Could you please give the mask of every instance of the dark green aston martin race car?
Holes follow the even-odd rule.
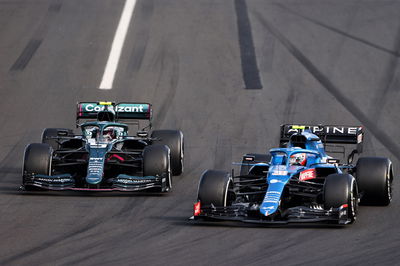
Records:
[[[26,190],[74,190],[109,191],[134,191],[149,190],[161,192],[168,192],[172,186],[172,175],[180,175],[183,171],[184,143],[182,131],[176,130],[151,130],[152,109],[150,103],[126,103],[100,102],[79,102],[77,106],[77,119],[76,126],[81,129],[81,134],[74,134],[71,129],[55,128],[46,128],[42,135],[42,143],[33,143],[28,145],[25,150],[23,168],[22,188]],[[136,127],[136,136],[129,136],[127,130],[131,127]],[[84,119],[84,123],[79,122]]]

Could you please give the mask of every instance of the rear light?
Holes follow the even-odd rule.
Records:
[[[199,216],[201,212],[201,204],[199,200],[198,202],[194,203],[194,216]]]
[[[344,204],[340,206],[340,209],[347,208],[348,208],[348,204]]]

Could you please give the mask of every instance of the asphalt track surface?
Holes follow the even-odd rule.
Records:
[[[124,0],[0,0],[0,125],[0,264],[5,265],[237,265],[400,265],[398,220],[400,220],[399,191],[400,181],[394,184],[394,199],[390,207],[362,207],[356,224],[343,228],[312,226],[298,226],[266,228],[220,224],[212,225],[192,225],[186,219],[191,216],[200,174],[207,168],[231,169],[231,162],[239,162],[245,152],[263,152],[277,144],[279,124],[297,122],[336,124],[364,124],[367,130],[365,155],[390,156],[398,174],[400,153],[400,78],[399,58],[400,52],[400,1],[378,1],[332,0],[328,1],[306,0],[288,1],[244,0],[139,0],[135,9],[112,90],[106,91],[98,89]],[[39,141],[44,127],[74,127],[75,103],[79,100],[103,100],[153,102],[155,128],[181,129],[185,136],[185,175],[173,179],[173,192],[163,195],[100,193],[24,193],[19,191],[23,150],[28,143]]]

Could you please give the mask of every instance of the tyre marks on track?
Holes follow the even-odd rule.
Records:
[[[298,98],[298,94],[296,88],[292,87],[290,87],[285,103],[285,107],[283,113],[283,122],[286,123],[295,123],[294,118],[297,102]]]
[[[250,21],[246,1],[244,0],[234,0],[235,8],[237,19],[238,35],[240,51],[242,69],[242,73],[245,86],[245,89],[262,89],[262,85],[258,68],[255,50]]]
[[[179,64],[179,56],[177,52],[167,43],[162,43],[160,49],[160,51],[154,64],[159,67],[160,70],[156,84],[154,94],[152,98],[155,106],[160,106],[158,107],[154,116],[153,122],[156,127],[161,128],[165,121],[169,112],[171,106],[173,106],[173,102],[175,97],[179,81],[180,68]],[[157,102],[161,100],[161,103],[157,103]]]
[[[147,0],[142,2],[138,7],[137,17],[134,20],[138,22],[134,25],[137,30],[135,34],[135,41],[132,50],[130,58],[126,71],[126,75],[130,77],[135,74],[140,70],[146,51],[149,35],[151,23],[154,11],[154,0]]]
[[[290,13],[314,24],[321,27],[329,30],[343,36],[390,55],[390,57],[385,73],[386,73],[382,80],[383,86],[383,90],[378,89],[375,94],[373,102],[376,104],[372,105],[368,113],[373,119],[371,120],[378,120],[384,110],[383,106],[384,106],[386,101],[391,93],[397,89],[400,84],[397,78],[400,72],[399,66],[400,50],[400,28],[398,29],[393,47],[395,49],[390,49],[379,45],[367,40],[350,34],[342,30],[336,28],[314,19],[306,16],[300,13],[295,11],[284,5],[279,3],[275,3],[276,6]]]
[[[53,0],[48,7],[47,13],[30,40],[23,50],[19,57],[17,58],[15,62],[11,67],[9,71],[14,72],[23,71],[27,66],[41,45],[45,36],[47,33],[49,25],[52,25],[51,21],[61,9],[62,5],[62,0]]]
[[[231,168],[232,158],[232,143],[230,138],[226,137],[220,137],[223,135],[219,134],[220,130],[220,126],[218,126],[216,131],[217,135],[214,153],[214,162],[213,169],[225,169],[227,170]]]
[[[400,82],[398,77],[400,76],[399,60],[399,56],[393,57],[390,58],[385,71],[385,74],[382,80],[383,86],[383,90],[377,90],[374,96],[374,104],[371,108],[369,113],[373,118],[374,120],[378,120],[381,116],[385,109],[384,107],[387,100],[390,99],[391,95],[393,96],[393,93],[399,93],[399,88]],[[397,31],[395,43],[394,45],[396,50],[396,53],[400,54],[400,26]]]
[[[349,99],[333,84],[331,80],[320,71],[305,55],[278,30],[266,19],[262,17],[261,13],[256,13],[256,16],[264,27],[274,35],[277,39],[286,49],[289,53],[293,55],[296,59],[323,87],[357,119],[386,147],[396,158],[400,160],[400,148],[398,144],[391,139],[389,135],[378,127],[375,122],[362,112],[362,110],[358,107]]]
[[[12,263],[13,263],[21,259],[25,258],[42,251],[52,247],[57,244],[61,242],[65,241],[75,236],[83,233],[97,226],[103,222],[103,221],[96,218],[97,219],[93,219],[86,225],[71,232],[67,234],[61,235],[53,239],[46,241],[39,245],[28,250],[23,251],[2,260],[0,262],[2,265],[6,265]]]
[[[305,16],[304,15],[294,11],[286,6],[279,3],[275,3],[276,6],[292,14],[310,22],[323,28],[327,29],[340,35],[342,35],[348,38],[381,51],[394,56],[396,57],[400,57],[400,52],[398,49],[394,50],[392,50],[374,43],[367,40],[350,34],[346,32],[326,24],[322,22],[309,17]]]
[[[53,12],[57,13],[61,10],[62,4],[61,0],[56,0],[52,2],[51,2],[48,8],[48,10],[49,12]]]
[[[136,197],[132,197],[124,203],[124,205],[117,211],[113,214],[109,213],[105,215],[101,212],[100,216],[93,217],[92,219],[86,221],[82,225],[75,229],[51,239],[44,242],[35,247],[22,251],[8,257],[0,259],[0,265],[7,265],[13,263],[31,256],[37,253],[53,248],[54,246],[64,242],[73,241],[80,241],[87,236],[82,235],[113,219],[124,217],[126,213],[130,213],[134,211],[138,206],[132,203],[134,202]],[[145,202],[150,197],[146,194],[140,202]],[[136,194],[137,197],[142,197],[140,194]]]
[[[26,46],[21,54],[15,62],[10,69],[10,71],[20,71],[24,70],[38,49],[42,42],[42,39],[31,39]]]

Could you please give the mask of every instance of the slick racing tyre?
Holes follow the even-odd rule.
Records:
[[[252,174],[250,171],[252,167],[252,164],[259,163],[269,163],[271,159],[271,155],[269,154],[259,154],[249,153],[251,154],[246,154],[243,156],[242,163],[240,170],[240,175],[245,175]],[[251,157],[255,159],[252,161],[251,161],[245,159],[248,158]],[[254,169],[255,172],[253,174],[259,170],[261,171],[261,169]]]
[[[55,140],[54,137],[63,136],[72,136],[74,135],[72,130],[71,129],[59,128],[45,128],[42,134],[42,143],[46,143],[50,145],[53,149],[54,150],[58,150],[60,147],[60,145],[56,138]]]
[[[162,193],[163,192],[167,191],[172,188],[171,172],[170,165],[170,149],[166,145],[157,144],[153,145],[146,146],[143,152],[143,176],[163,176],[167,179],[163,183],[161,189]]]
[[[346,174],[332,174],[326,177],[324,188],[324,208],[327,210],[331,208],[338,208],[344,204],[348,204],[348,217],[352,224],[355,220],[357,215],[358,209],[358,191],[357,184],[353,176]]]
[[[172,175],[177,176],[181,175],[183,173],[184,163],[184,142],[183,133],[178,130],[154,130],[150,136],[155,139],[154,142],[156,144],[163,144],[169,147],[171,155],[171,165]]]
[[[51,169],[52,155],[53,149],[49,144],[37,143],[33,143],[28,145],[25,149],[24,155],[23,172],[23,184],[26,190],[33,190],[36,188],[28,185],[25,185],[26,181],[25,179],[25,175],[30,174],[34,174],[51,175]]]
[[[356,178],[361,195],[361,204],[372,205],[379,205],[384,206],[389,205],[392,199],[392,193],[393,171],[392,165],[391,161],[387,158],[379,157],[364,157],[358,159],[356,166]]]
[[[203,206],[212,204],[217,207],[225,207],[231,205],[233,197],[232,191],[233,187],[232,179],[229,173],[224,171],[211,170],[207,170],[202,174],[199,185],[198,190],[198,199]]]

